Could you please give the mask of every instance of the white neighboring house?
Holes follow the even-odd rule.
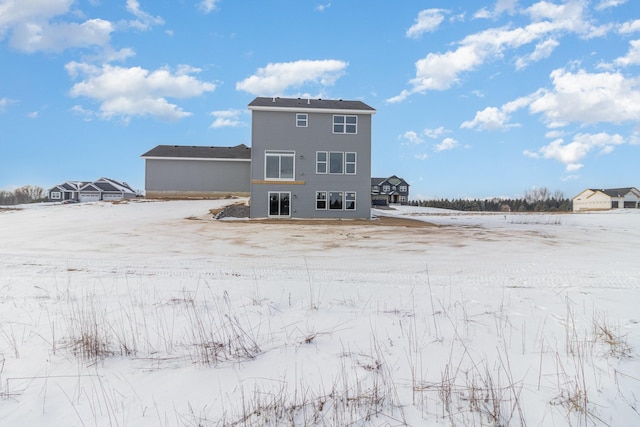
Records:
[[[607,210],[621,208],[640,208],[640,191],[634,187],[626,188],[602,189],[586,189],[572,199],[574,212],[584,211]]]
[[[95,181],[69,181],[55,186],[48,191],[48,200],[54,202],[67,202],[72,201],[76,202],[105,201],[113,201],[133,198],[137,197],[137,193],[125,182],[121,182],[113,179],[103,177]]]

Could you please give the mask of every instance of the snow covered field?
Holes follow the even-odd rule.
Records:
[[[40,206],[0,211],[0,426],[189,426],[330,425],[381,426],[490,425],[539,426],[640,425],[640,211],[552,215],[542,214],[473,214],[409,207],[373,213],[411,218],[436,225],[419,227],[351,224],[347,221],[310,223],[256,222],[244,220],[214,221],[209,211],[230,201],[141,202]]]

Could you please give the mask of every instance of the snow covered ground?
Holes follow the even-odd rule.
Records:
[[[529,426],[640,425],[640,211],[570,214],[474,214],[410,207],[373,213],[427,221],[435,226],[413,227],[343,222],[296,223],[213,220],[209,211],[230,201],[136,202],[30,206],[20,210],[0,210],[0,426],[85,426],[350,425],[363,426],[500,425]]]

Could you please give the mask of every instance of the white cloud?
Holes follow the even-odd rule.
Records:
[[[544,1],[536,3],[523,11],[532,21],[529,25],[512,29],[507,27],[490,29],[466,36],[455,50],[451,50],[444,53],[430,53],[415,63],[416,77],[408,82],[412,88],[403,90],[400,94],[386,100],[392,103],[401,102],[413,94],[426,92],[432,90],[446,90],[458,82],[463,73],[472,71],[489,59],[503,57],[505,50],[518,48],[522,46],[553,35],[553,40],[566,33],[575,33],[586,37],[604,33],[609,28],[594,27],[585,17],[586,2],[579,0],[572,0],[558,6]],[[536,56],[540,57],[548,52],[553,47],[554,41],[541,44]]]
[[[419,160],[425,160],[429,158],[429,155],[426,153],[421,153],[423,154],[418,154],[414,155],[414,159],[415,158]]]
[[[271,63],[260,69],[253,75],[237,83],[236,89],[260,96],[269,96],[282,95],[290,88],[299,88],[307,84],[314,84],[324,87],[333,85],[337,79],[343,75],[348,63],[343,61],[335,60],[301,60],[296,62],[278,63]]]
[[[9,43],[13,48],[26,52],[47,51],[58,52],[72,47],[107,46],[114,28],[111,22],[100,19],[90,19],[83,22],[71,22],[64,19],[69,13],[74,0],[3,0],[0,4],[0,40],[9,34]]]
[[[34,112],[30,112],[25,115],[29,118],[34,119],[38,118],[39,114],[37,111],[32,111]]]
[[[619,6],[627,2],[627,0],[602,0],[595,6],[596,10],[600,10],[600,11],[605,9]]]
[[[319,12],[323,12],[331,6],[331,2],[324,4],[319,4],[315,6],[314,10]]]
[[[431,129],[427,128],[423,130],[422,134],[432,139],[436,139],[442,135],[449,132],[448,130],[447,130],[443,127],[437,127],[439,128]]]
[[[4,112],[7,107],[11,104],[18,102],[9,98],[3,97],[4,98],[0,98],[0,113]]]
[[[119,117],[126,121],[135,116],[151,116],[162,120],[173,121],[192,115],[178,106],[168,102],[166,98],[178,98],[182,99],[200,96],[204,93],[215,90],[213,83],[199,81],[191,74],[198,73],[198,69],[187,66],[180,66],[174,74],[168,68],[161,68],[151,72],[140,67],[134,67],[128,68],[105,65],[99,67],[83,63],[72,62],[65,65],[70,77],[75,79],[79,77],[83,80],[73,85],[70,91],[71,97],[87,97],[100,103],[98,116],[104,119]]]
[[[579,170],[584,167],[584,165],[580,163],[571,163],[566,165],[566,171],[569,172],[575,172]]]
[[[620,26],[618,30],[620,33],[625,34],[631,33],[635,32],[640,31],[640,19],[637,19],[637,20],[626,22],[621,25]]]
[[[517,59],[516,62],[516,69],[520,70],[527,67],[530,63],[538,61],[542,59],[548,58],[555,49],[560,43],[554,39],[548,39],[536,45],[535,51],[530,54]]]
[[[572,141],[566,144],[562,138],[557,139],[539,149],[536,155],[542,158],[549,159],[553,159],[565,164],[568,172],[576,171],[583,166],[581,162],[589,153],[598,149],[600,154],[608,154],[613,151],[615,147],[625,143],[624,138],[618,134],[610,134],[602,132],[597,134],[579,134],[575,135]],[[535,157],[531,152],[527,151],[524,155],[529,155],[529,157]]]
[[[199,3],[198,7],[203,13],[207,14],[217,9],[217,4],[220,0],[203,0]]]
[[[127,0],[126,5],[127,10],[135,16],[138,20],[129,21],[128,24],[131,27],[143,31],[149,30],[152,26],[157,25],[164,25],[164,20],[160,17],[155,17],[144,11],[140,9],[140,5],[138,0]]]
[[[546,90],[540,91],[540,95],[530,105],[530,113],[542,113],[549,127],[561,127],[571,122],[586,123],[592,124],[605,122],[618,124],[626,121],[640,122],[640,79],[627,78],[618,73],[589,73],[582,70],[574,73],[561,69],[557,69],[550,74],[554,86],[553,90]]]
[[[415,131],[408,131],[401,135],[401,138],[411,144],[417,145],[421,144],[425,142]]]
[[[243,111],[237,110],[232,109],[228,110],[214,111],[209,114],[215,117],[214,122],[208,127],[212,128],[235,127],[243,126],[244,124],[239,118]]]
[[[500,109],[493,107],[488,107],[481,111],[478,111],[472,121],[466,121],[461,124],[460,128],[477,128],[487,130],[495,130],[504,129],[510,127],[508,123],[510,116]]]
[[[448,12],[447,10],[433,8],[420,11],[416,20],[415,24],[410,27],[406,32],[406,36],[410,38],[419,38],[423,33],[435,31],[444,19],[444,14]]]
[[[450,150],[455,148],[459,145],[458,141],[452,138],[449,137],[444,139],[441,143],[436,145],[435,147],[435,151],[439,152],[441,151]]]
[[[12,34],[11,45],[16,48],[23,51],[32,53],[38,51],[46,51],[59,52],[72,47],[106,46],[110,41],[111,34],[114,29],[112,24],[108,21],[97,19],[92,19],[79,24],[75,23],[45,24],[41,25],[32,23],[15,27]]]
[[[518,110],[527,106],[534,100],[538,92],[534,94],[516,99],[505,104],[499,108],[495,107],[488,107],[481,111],[478,111],[472,121],[466,121],[461,124],[460,128],[476,128],[484,130],[504,130],[513,127],[521,126],[518,124],[513,124],[509,123],[511,119],[511,115]]]
[[[618,58],[613,62],[619,66],[624,66],[635,65],[640,64],[640,40],[634,40],[630,42],[630,47],[628,53],[623,57]]]
[[[491,11],[487,8],[483,8],[477,11],[473,16],[474,19],[493,19],[498,18],[501,14],[506,12],[510,14],[514,14],[516,10],[517,0],[498,0],[493,11]]]

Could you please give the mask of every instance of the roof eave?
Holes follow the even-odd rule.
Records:
[[[248,109],[255,111],[269,111],[304,112],[311,113],[318,112],[316,113],[339,114],[357,114],[372,115],[376,113],[376,110],[345,109],[325,108],[311,108],[303,106],[297,107],[289,107],[267,106],[249,106]]]
[[[194,157],[190,157],[160,156],[144,156],[144,155],[140,157],[146,160],[178,160],[201,161],[223,161],[246,162],[250,162],[252,159],[230,158],[214,158]]]

